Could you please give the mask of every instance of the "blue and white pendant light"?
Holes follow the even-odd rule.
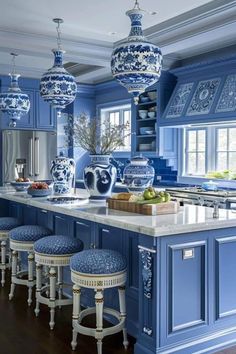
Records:
[[[141,20],[143,16],[144,11],[140,9],[138,0],[136,0],[134,8],[125,13],[130,17],[131,23],[131,30],[127,39],[116,46],[113,51],[111,61],[111,69],[113,77],[133,95],[135,104],[138,104],[138,96],[145,91],[146,88],[152,85],[159,80],[161,74],[162,64],[162,54],[160,49],[156,45],[151,43],[143,36]]]
[[[57,116],[60,117],[62,111],[66,106],[74,101],[76,96],[77,90],[77,85],[74,78],[63,66],[63,53],[66,52],[62,50],[61,41],[61,37],[60,24],[63,23],[63,19],[56,18],[52,20],[57,24],[57,40],[58,48],[52,50],[54,57],[54,66],[45,73],[43,75],[40,82],[40,93],[43,99],[50,104],[57,110]]]
[[[10,119],[9,127],[16,127],[16,122],[20,120],[23,115],[27,114],[30,108],[30,103],[29,96],[21,91],[18,84],[18,78],[21,76],[18,74],[16,74],[15,65],[15,59],[17,54],[11,52],[12,58],[12,62],[13,66],[12,73],[8,75],[10,75],[11,79],[11,83],[9,88],[7,92],[0,93],[0,109],[3,113],[7,113]]]

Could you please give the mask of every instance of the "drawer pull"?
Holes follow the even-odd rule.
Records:
[[[41,210],[42,213],[48,213],[48,211],[46,210]]]
[[[139,245],[138,246],[139,250],[141,250],[146,251],[152,253],[156,253],[156,250],[152,249]]]
[[[194,258],[194,249],[192,248],[188,249],[183,249],[182,254],[183,252],[182,258],[183,256],[183,260]]]

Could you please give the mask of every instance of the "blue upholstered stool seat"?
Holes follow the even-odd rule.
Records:
[[[3,231],[8,231],[21,225],[20,224],[20,223],[17,218],[11,217],[0,217],[0,230]]]
[[[124,271],[126,268],[126,261],[125,257],[116,251],[104,249],[92,249],[90,250],[85,250],[73,256],[72,257],[70,262],[71,270],[76,272],[88,274],[110,274]]]
[[[45,237],[39,240],[34,244],[34,248],[35,252],[42,254],[51,255],[68,255],[73,254],[79,252],[83,249],[83,244],[81,240],[66,236],[60,235],[54,235],[46,237]]]
[[[51,231],[49,229],[42,226],[36,225],[23,225],[25,226],[20,226],[10,231],[9,234],[10,239],[15,241],[22,242],[34,242],[45,236],[51,235]]]

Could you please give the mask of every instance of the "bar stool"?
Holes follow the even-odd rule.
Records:
[[[5,284],[5,272],[7,268],[10,268],[10,253],[8,245],[9,237],[9,231],[21,225],[18,219],[13,217],[1,217],[0,220],[0,232],[1,252],[1,261],[0,265],[1,273],[1,284],[3,288]],[[8,263],[7,260],[7,256],[8,258]]]
[[[72,300],[71,297],[62,299],[63,287],[71,287],[71,284],[63,283],[63,267],[70,265],[70,257],[74,254],[81,251],[83,248],[83,243],[81,240],[66,236],[56,235],[45,237],[35,242],[34,247],[36,266],[36,304],[35,313],[37,317],[40,311],[39,307],[40,303],[47,305],[50,309],[50,320],[49,325],[51,330],[53,330],[55,323],[54,319],[55,315],[55,308],[72,304]],[[42,286],[42,266],[49,266],[49,284]],[[46,295],[49,288],[49,299]],[[56,298],[56,293],[58,293],[58,298]]]
[[[32,302],[32,289],[35,284],[34,271],[34,252],[33,250],[34,242],[41,238],[51,234],[50,230],[44,227],[37,225],[26,225],[15,228],[9,232],[10,244],[10,248],[13,252],[12,253],[12,266],[11,283],[11,287],[9,296],[9,300],[13,299],[16,284],[21,285],[26,285],[28,288],[28,305],[30,306]],[[18,256],[18,252],[28,252],[28,270],[17,270]],[[27,274],[27,279],[23,279],[21,278]]]
[[[98,354],[102,354],[102,341],[104,337],[118,332],[122,330],[123,332],[123,344],[126,350],[128,346],[127,333],[125,325],[126,321],[125,285],[127,276],[126,267],[126,260],[124,256],[117,252],[112,250],[98,249],[93,249],[89,250],[85,250],[73,256],[70,263],[71,269],[71,277],[74,284],[73,289],[73,315],[72,319],[73,331],[73,336],[71,344],[73,350],[75,350],[77,343],[77,335],[78,333],[94,337],[97,341],[97,350]],[[114,287],[118,287],[120,312],[113,309],[104,307],[103,290]],[[94,289],[95,293],[95,307],[86,309],[81,311],[80,306],[81,287],[86,288]],[[108,328],[103,328],[103,313],[106,313],[116,317],[119,323]],[[96,328],[94,329],[80,324],[83,318],[93,313],[96,313]]]

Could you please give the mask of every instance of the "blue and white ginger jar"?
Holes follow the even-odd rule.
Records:
[[[75,162],[73,159],[62,156],[58,156],[55,160],[52,161],[51,169],[51,173],[54,184],[53,185],[54,194],[63,195],[61,194],[66,194],[70,193],[71,189],[73,186],[75,171]]]
[[[124,182],[127,186],[128,190],[132,192],[139,192],[144,191],[145,188],[152,186],[154,179],[155,175],[155,171],[153,167],[149,165],[149,159],[140,156],[136,156],[136,157],[131,158],[130,163],[125,167],[123,175],[124,181]]]
[[[1,93],[0,96],[0,109],[3,113],[7,113],[10,118],[10,126],[15,127],[17,122],[23,115],[27,114],[30,108],[30,103],[29,96],[26,94],[21,92],[21,90],[19,87],[18,82],[18,78],[21,76],[18,74],[10,74],[11,80],[11,84],[8,90],[8,92]]]
[[[162,54],[160,49],[156,45],[151,43],[143,36],[141,20],[144,12],[138,7],[133,8],[125,13],[130,17],[131,23],[131,30],[128,38],[123,42],[118,44],[118,46],[114,48],[111,59],[111,69],[113,77],[133,95],[135,104],[138,104],[138,96],[145,91],[145,89],[158,81],[161,75],[162,63]]]
[[[74,78],[63,66],[63,60],[62,56],[65,51],[58,49],[53,50],[54,58],[54,66],[45,73],[43,75],[40,82],[40,94],[44,100],[53,106],[57,111],[58,116],[60,116],[62,111],[66,106],[74,101],[76,96],[77,90],[77,85]]]
[[[114,186],[116,181],[117,175],[116,169],[114,165],[110,164],[110,155],[91,155],[91,164],[84,168],[84,184],[90,195],[90,199],[99,200],[104,200],[110,197]]]

